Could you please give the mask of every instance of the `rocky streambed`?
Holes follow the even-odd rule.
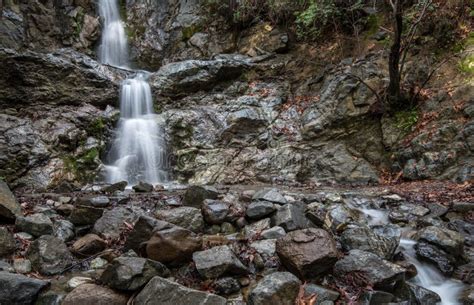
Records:
[[[131,189],[125,189],[125,183],[103,186],[90,186],[80,192],[66,193],[21,194],[16,198],[2,181],[0,196],[0,214],[5,225],[0,228],[0,304],[307,304],[473,304],[474,233],[472,191],[468,186],[450,194],[447,190],[441,199],[416,197],[416,189],[408,185],[403,193],[389,187],[359,188],[293,188],[258,185],[248,186],[191,186],[171,185],[164,190],[142,183]]]

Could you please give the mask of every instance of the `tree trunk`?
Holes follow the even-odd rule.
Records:
[[[389,75],[390,79],[388,89],[388,106],[391,107],[395,105],[400,102],[401,98],[401,91],[400,84],[401,80],[400,71],[400,67],[401,43],[403,27],[403,0],[395,0],[393,4],[391,1],[393,12],[393,28],[394,32],[393,39],[393,43],[390,49],[389,60]]]

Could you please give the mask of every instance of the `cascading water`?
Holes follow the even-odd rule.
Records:
[[[107,182],[112,183],[126,181],[130,184],[136,184],[139,180],[154,184],[166,181],[168,175],[164,169],[166,159],[162,129],[157,121],[157,117],[153,111],[153,103],[150,86],[147,81],[147,72],[139,71],[134,78],[126,79],[122,84],[120,100],[121,116],[118,125],[117,133],[108,156],[110,163],[105,166]],[[128,67],[128,50],[124,27],[119,15],[117,0],[99,0],[99,9],[103,22],[102,41],[99,52],[100,62],[124,68]]]

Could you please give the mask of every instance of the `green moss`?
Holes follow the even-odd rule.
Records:
[[[99,148],[92,148],[81,154],[78,158],[71,155],[66,155],[62,157],[64,163],[65,169],[80,181],[89,182],[93,180],[95,176],[95,170],[98,166],[97,161],[98,156],[99,157]]]
[[[417,124],[418,120],[418,111],[415,109],[410,109],[412,110],[400,111],[395,113],[395,124],[397,128],[405,132],[410,132],[415,125]]]
[[[99,139],[101,139],[103,135],[106,125],[104,119],[100,117],[90,123],[86,130],[88,134],[89,135]]]
[[[470,74],[474,74],[474,54],[471,54],[469,55],[460,61],[459,66],[460,71],[466,73]]]
[[[196,33],[200,31],[201,31],[201,26],[196,24],[188,27],[183,27],[182,30],[182,37],[183,41],[187,41],[188,40]]]

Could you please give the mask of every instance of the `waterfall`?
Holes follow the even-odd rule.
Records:
[[[121,87],[120,104],[121,115],[118,124],[116,135],[108,155],[109,164],[105,165],[106,173],[106,179],[109,184],[121,181],[126,181],[132,185],[142,181],[154,184],[167,181],[167,174],[164,169],[166,158],[163,131],[153,110],[153,101],[150,87],[147,81],[147,72],[138,71],[135,77],[124,80]],[[128,67],[128,49],[124,26],[119,15],[117,0],[100,0],[98,5],[100,14],[103,20],[103,28],[101,44],[99,48],[99,58],[102,63],[120,67]]]

